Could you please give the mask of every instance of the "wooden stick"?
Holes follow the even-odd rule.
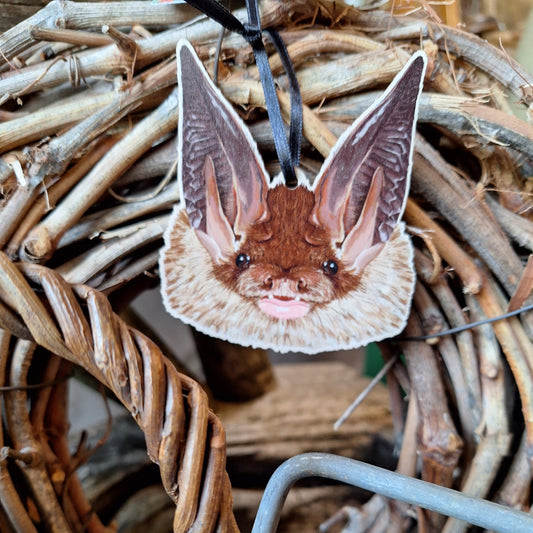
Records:
[[[342,31],[328,29],[326,30],[316,30],[303,32],[304,37],[288,45],[287,50],[294,68],[296,68],[307,60],[311,56],[318,56],[322,54],[343,52],[347,54],[358,52],[381,50],[385,48],[384,44],[360,35],[352,34]],[[269,63],[274,76],[282,74],[284,70],[279,55],[276,53],[269,57]],[[258,79],[259,75],[257,67],[253,65],[248,69],[250,74],[254,79]],[[292,40],[298,32],[292,31],[286,35]]]
[[[36,200],[29,211],[25,215],[18,226],[16,230],[12,235],[6,249],[6,253],[13,258],[18,256],[19,249],[24,238],[28,233],[37,223],[45,213],[49,206],[54,206],[59,200],[64,195],[90,170],[113,145],[117,142],[118,138],[109,138],[99,143],[71,169],[64,174],[62,178]]]
[[[506,311],[513,311],[523,306],[525,301],[530,295],[533,288],[533,255],[530,254],[522,275],[515,291],[510,300]]]
[[[7,514],[11,526],[21,531],[32,533],[38,533],[21,501],[8,470],[8,461],[4,460],[0,460],[0,477],[3,481],[0,484],[0,495],[4,512]],[[4,384],[9,381],[8,371],[10,360],[10,342],[11,334],[6,330],[0,330],[0,383]],[[0,449],[4,449],[5,444],[4,437],[4,431],[0,429]]]
[[[436,223],[411,199],[409,198],[404,215],[405,220],[411,225],[415,226],[430,232],[431,237],[439,253],[453,268],[462,281],[466,292],[473,293],[477,293],[481,289],[483,281],[482,276],[474,262],[454,240]]]
[[[519,391],[522,404],[522,408],[526,429],[528,443],[533,443],[533,390],[530,385],[533,381],[533,371],[526,357],[533,355],[524,353],[523,349],[513,330],[511,323],[516,322],[516,318],[507,320],[495,322],[493,328],[511,369],[514,378]],[[483,288],[477,296],[478,301],[485,314],[489,317],[497,316],[503,313],[503,308],[498,300],[497,296],[492,283],[485,283]]]
[[[58,500],[44,463],[31,464],[31,468],[24,468],[23,472],[28,481],[36,491],[32,493],[40,515],[47,528],[54,533],[58,533],[69,530],[70,528],[65,512]],[[21,390],[12,392],[5,395],[6,409],[9,413],[8,422],[9,432],[15,449],[31,449],[38,457],[43,455],[42,446],[33,433],[29,415],[27,393]],[[36,345],[32,342],[19,340],[13,353],[10,380],[13,385],[22,386],[26,384],[27,374]]]
[[[533,252],[533,222],[524,217],[510,211],[504,207],[496,200],[489,195],[485,195],[485,201],[488,205],[505,232],[519,245],[525,247]]]
[[[87,2],[75,2],[68,0],[53,0],[36,14],[0,35],[0,66],[31,45],[33,41],[31,32],[34,27],[39,27],[55,29],[67,28],[72,29],[82,29],[99,28],[104,24],[108,24],[118,27],[131,26],[142,20],[145,26],[169,24],[167,23],[181,24],[189,20],[199,12],[188,6],[161,5],[156,9],[152,6],[141,1],[135,2],[109,2],[104,4]]]
[[[480,365],[484,404],[483,425],[478,428],[480,442],[474,458],[470,463],[461,488],[463,492],[474,497],[482,498],[486,496],[497,474],[502,461],[507,454],[511,442],[511,438],[506,410],[506,384],[505,373],[501,358],[501,352],[491,326],[485,325],[476,330],[476,335],[479,346]],[[467,525],[463,522],[449,518],[442,532],[449,533],[461,533],[467,529]],[[479,320],[483,318],[483,313],[474,296],[466,295],[472,320]]]
[[[133,163],[136,159],[150,148],[154,142],[175,128],[177,121],[177,95],[175,90],[160,107],[136,126],[131,133],[113,147],[107,154],[77,186],[73,188],[69,194],[61,204],[60,208],[56,208],[44,221],[33,229],[23,243],[23,253],[33,261],[39,261],[49,256],[55,248],[61,237],[81,216],[90,205],[101,196],[119,175]]]
[[[533,103],[533,77],[517,62],[504,52],[492,46],[487,46],[486,42],[476,35],[454,28],[429,22],[418,21],[410,25],[384,32],[376,36],[379,40],[384,40],[431,38],[443,51],[447,51],[465,59],[481,70],[488,73],[505,87],[506,87],[528,107]]]
[[[87,283],[92,277],[104,271],[111,265],[143,246],[161,238],[171,215],[164,215],[159,217],[155,217],[146,222],[139,222],[128,227],[121,229],[121,233],[117,235],[118,238],[90,249],[89,251],[74,258],[56,269],[70,284]]]
[[[503,232],[494,220],[488,216],[490,212],[474,194],[472,190],[449,165],[440,154],[425,141],[418,139],[413,166],[413,190],[424,195],[448,220],[492,270],[509,293],[513,292],[522,272],[522,263]]]
[[[97,47],[112,44],[112,39],[106,35],[101,35],[94,32],[66,29],[52,29],[40,27],[32,27],[30,30],[31,39],[46,41],[67,43],[79,46]]]
[[[448,411],[445,393],[440,373],[437,367],[435,355],[432,347],[425,343],[409,341],[402,343],[405,353],[412,388],[417,400],[420,415],[417,433],[417,441],[419,456],[422,461],[422,479],[444,486],[451,486],[454,470],[460,457],[463,443],[453,423]],[[405,334],[411,337],[420,335],[422,330],[416,313],[411,313],[406,329]],[[417,302],[417,291],[415,291],[415,306],[419,309],[423,302]]]

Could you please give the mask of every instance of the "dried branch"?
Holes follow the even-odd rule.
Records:
[[[533,222],[517,214],[510,211],[497,202],[496,200],[489,195],[484,198],[491,210],[504,230],[516,243],[533,251]]]
[[[410,25],[384,32],[376,37],[381,40],[386,40],[431,38],[441,50],[445,50],[466,60],[481,70],[488,73],[529,107],[533,102],[533,78],[522,66],[501,50],[487,44],[484,40],[475,35],[453,28],[424,21],[419,21]]]
[[[83,157],[53,185],[34,202],[29,211],[23,211],[24,217],[18,224],[17,229],[12,234],[6,249],[7,254],[12,258],[17,257],[19,249],[23,240],[31,229],[35,226],[48,209],[55,205],[60,199],[64,195],[90,170],[118,140],[117,138],[109,138],[97,143],[93,150]],[[10,235],[11,231],[4,229],[5,235]],[[9,220],[8,216],[4,211],[3,215],[4,219]]]
[[[481,326],[476,333],[480,357],[481,383],[483,390],[484,407],[482,424],[478,428],[480,442],[475,455],[468,468],[461,489],[465,493],[473,497],[486,497],[498,472],[502,461],[507,455],[511,440],[505,406],[506,398],[506,380],[500,350],[491,326]],[[449,533],[462,533],[469,527],[464,522],[454,519],[449,519],[442,532]],[[472,320],[480,320],[484,317],[474,297],[466,296]]]
[[[0,483],[0,498],[2,509],[7,515],[12,525],[20,531],[26,531],[29,533],[36,533],[37,531],[25,510],[10,476],[8,472],[8,462],[4,457],[0,457],[0,479],[2,479],[2,483]],[[4,383],[8,382],[8,370],[10,347],[9,348],[11,335],[7,330],[3,329],[0,333],[0,382]],[[0,450],[3,450],[5,445],[4,436],[4,428],[0,425]],[[1,327],[4,328],[4,323]],[[1,310],[0,314],[3,314]]]
[[[28,47],[33,43],[32,33],[33,27],[41,27],[47,29],[99,29],[104,23],[117,27],[132,26],[140,21],[146,26],[185,23],[199,12],[188,6],[161,5],[156,9],[152,6],[143,2],[109,2],[104,5],[87,2],[74,2],[67,0],[53,0],[37,13],[19,24],[3,33],[0,37],[0,66]]]
[[[229,489],[229,481],[225,472],[224,433],[217,418],[208,411],[206,395],[195,381],[178,373],[151,341],[136,331],[127,327],[111,309],[110,305],[102,294],[85,286],[70,287],[57,273],[38,265],[20,264],[18,268],[0,252],[0,299],[26,322],[37,343],[49,347],[54,352],[82,367],[108,386],[130,411],[145,434],[149,456],[160,465],[163,484],[176,505],[176,517],[174,531],[185,531],[200,524],[218,524],[231,532],[237,531],[231,509],[231,501],[222,495]],[[28,281],[40,285],[47,303],[46,308],[30,287]],[[57,516],[62,516],[61,510],[48,509],[50,520]],[[69,526],[65,523],[50,531],[66,531]],[[38,476],[38,468],[28,469],[28,476]],[[26,439],[32,434],[31,428],[22,435]],[[82,310],[81,303],[87,306],[87,316]],[[19,391],[8,394],[24,394]],[[186,417],[190,422],[185,426]]]
[[[476,356],[472,340],[460,351],[461,343],[456,343],[452,337],[443,337],[436,345],[449,374],[462,426],[462,434],[466,448],[465,452],[468,459],[473,455],[476,444],[475,431],[481,420],[481,394]],[[437,300],[433,300],[432,296],[424,287],[420,286],[420,298],[423,304],[420,315],[424,329],[429,332],[435,332],[445,330],[448,326],[444,317],[441,313],[440,308],[451,313],[455,324],[459,323],[464,324],[466,320],[452,292],[444,280],[440,278],[438,282],[431,284],[431,289]],[[431,261],[417,252],[416,259],[417,272],[421,269],[427,270]],[[466,332],[467,337],[471,337],[470,332]],[[472,358],[465,360],[465,356]]]
[[[94,276],[106,270],[111,265],[143,246],[161,238],[169,220],[169,214],[159,217],[155,217],[146,222],[140,222],[117,230],[117,237],[109,242],[98,245],[81,255],[74,258],[56,269],[69,283],[86,283]]]
[[[116,144],[92,170],[69,194],[61,204],[61,209],[57,208],[40,224],[33,229],[23,243],[24,256],[32,261],[40,261],[50,256],[62,236],[81,216],[90,204],[96,201],[117,178],[123,172],[139,157],[150,148],[153,143],[175,128],[177,120],[177,95],[175,90],[160,107],[138,124],[134,128],[126,137]]]
[[[472,293],[477,293],[481,289],[483,281],[482,276],[472,258],[468,256],[454,240],[417,205],[413,200],[409,199],[406,208],[404,216],[407,222],[411,225],[427,231],[431,237],[439,253],[454,270],[461,279],[463,283],[465,292]]]
[[[23,469],[23,472],[34,489],[33,496],[42,518],[48,529],[54,533],[67,532],[70,528],[67,518],[56,497],[55,492],[46,470],[46,464],[40,463],[30,465],[33,467]],[[21,390],[9,392],[5,396],[6,409],[11,413],[7,420],[10,435],[13,440],[12,446],[19,450],[25,449],[30,450],[37,456],[42,456],[43,452],[40,442],[34,437],[27,406],[27,393]],[[33,342],[19,340],[13,354],[11,370],[10,383],[16,386],[24,386],[32,357],[36,346]]]
[[[447,219],[483,259],[490,267],[509,293],[513,293],[522,271],[522,264],[500,227],[488,216],[489,212],[476,196],[472,190],[458,175],[443,158],[443,157],[426,142],[419,138],[417,144],[413,167],[413,187],[416,192],[425,196]]]
[[[422,478],[443,486],[451,486],[454,472],[461,454],[463,442],[454,425],[445,400],[445,391],[432,347],[425,343],[411,341],[402,343],[406,358],[410,381],[413,391],[416,396],[420,417],[417,432],[417,440],[418,452],[422,462]],[[410,337],[420,335],[422,331],[416,313],[411,313],[405,332]],[[419,311],[423,308],[424,304],[420,299],[417,290],[414,301],[415,308]]]

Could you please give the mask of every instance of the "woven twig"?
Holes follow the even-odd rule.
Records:
[[[2,252],[0,256],[0,291],[2,304],[13,313],[9,316],[1,315],[0,324],[9,330],[13,317],[27,328],[34,341],[20,341],[11,361],[12,369],[27,369],[36,343],[53,353],[82,367],[113,391],[129,411],[146,435],[148,456],[160,466],[163,485],[176,504],[176,517],[174,531],[213,531],[217,525],[224,531],[237,531],[231,509],[231,499],[222,496],[229,491],[229,481],[225,471],[225,435],[219,420],[208,408],[207,396],[197,383],[176,371],[154,343],[137,331],[130,328],[114,313],[105,297],[99,292],[81,285],[71,287],[59,275],[44,267],[22,263],[15,266]],[[55,523],[58,516],[64,515],[51,505],[58,500],[49,486],[42,486],[39,480],[47,479],[39,469],[46,467],[46,457],[39,456],[36,445],[25,440],[33,434],[34,428],[21,426],[20,421],[22,416],[10,394],[6,406],[11,430],[16,428],[21,437],[14,442],[15,450],[30,449],[36,458],[23,470],[40,499],[36,503],[51,531],[68,531],[68,522]],[[36,297],[35,288],[43,292],[43,300]]]
[[[99,4],[76,4],[87,17],[79,21],[69,2],[53,3],[22,26],[1,36],[0,114],[0,179],[3,197],[0,214],[0,243],[10,259],[49,264],[56,272],[22,262],[16,266],[2,255],[4,284],[0,290],[0,325],[19,339],[17,346],[7,333],[1,338],[3,365],[20,356],[15,369],[36,359],[34,342],[91,372],[129,406],[145,432],[150,456],[159,461],[165,487],[177,500],[175,531],[198,523],[203,512],[213,519],[204,528],[235,528],[229,513],[231,493],[223,468],[211,470],[212,498],[196,499],[202,463],[223,463],[222,433],[196,384],[174,373],[153,344],[115,317],[103,295],[154,269],[166,218],[178,192],[164,180],[175,163],[174,129],[176,124],[174,45],[181,36],[192,41],[210,73],[218,26],[203,18],[172,27],[164,25],[170,12],[176,21],[189,20],[192,12],[168,5],[156,14],[144,2],[124,3],[112,18],[98,20]],[[506,90],[532,115],[533,79],[516,62],[478,37],[423,18],[390,16],[386,11],[361,12],[328,0],[317,1],[263,2],[263,22],[280,28],[296,67],[304,101],[303,169],[315,173],[342,131],[367,107],[416,49],[424,48],[429,56],[429,69],[421,104],[411,194],[404,217],[412,231],[419,281],[407,334],[428,333],[502,313],[511,302],[524,301],[527,256],[533,249],[532,204],[528,178],[533,174],[533,126],[511,115]],[[388,379],[395,429],[404,438],[397,470],[483,497],[493,494],[497,502],[529,508],[533,435],[533,319],[530,314],[427,344],[413,341],[400,344],[408,364],[394,366]],[[265,120],[263,95],[251,50],[241,37],[227,36],[222,48],[219,85],[225,96],[242,111],[258,139],[270,171],[277,171],[272,140]],[[71,526],[85,522],[91,511],[73,482],[66,496],[48,517],[50,530],[57,513]],[[0,498],[20,520],[10,517],[20,531],[31,531],[26,499],[15,493],[9,477],[0,482]],[[62,391],[58,390],[35,403],[37,435],[43,434]],[[408,506],[372,504],[367,509],[406,530]],[[162,23],[152,36],[140,27],[126,35],[114,30],[130,23],[139,8],[153,12],[145,25]],[[465,524],[419,513],[420,526],[451,532],[465,531]],[[45,478],[55,472],[36,468],[26,486],[53,497],[59,492]],[[289,116],[289,101],[277,54],[269,57],[278,83],[282,113]],[[63,436],[58,436],[47,451],[68,471]],[[43,61],[38,39],[56,39],[57,56]],[[384,343],[381,350],[387,359],[400,349],[396,343]],[[505,455],[514,461],[502,481],[498,476]],[[60,364],[49,362],[51,380],[65,370]],[[104,22],[110,26],[105,37],[81,29],[99,29]],[[18,449],[17,466],[35,456]],[[509,397],[520,401],[521,419],[509,404]],[[20,110],[8,106],[13,97],[24,104]],[[107,83],[100,78],[110,73],[115,83]],[[410,402],[404,414],[403,389]],[[0,461],[0,476],[6,474],[5,461]],[[10,382],[0,368],[1,384]],[[144,410],[153,393],[152,410]],[[94,532],[104,526],[93,521]]]

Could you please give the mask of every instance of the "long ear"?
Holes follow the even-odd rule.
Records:
[[[180,41],[177,46],[179,98],[178,153],[178,181],[182,198],[192,227],[215,261],[224,260],[233,250],[236,240],[243,237],[249,224],[267,217],[265,197],[268,187],[264,166],[252,136],[237,114],[212,82],[188,41]]]
[[[361,270],[381,249],[383,245],[390,237],[404,210],[409,188],[418,101],[422,88],[427,59],[425,54],[419,52],[413,56],[384,93],[341,137],[324,163],[314,186],[316,201],[310,222],[328,230],[335,246],[341,246],[341,258],[356,270]]]

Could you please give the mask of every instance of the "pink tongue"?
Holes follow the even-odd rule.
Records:
[[[310,308],[309,304],[307,302],[294,300],[283,300],[276,298],[262,298],[259,302],[259,306],[262,311],[272,317],[282,319],[294,319],[302,317],[307,314]]]

